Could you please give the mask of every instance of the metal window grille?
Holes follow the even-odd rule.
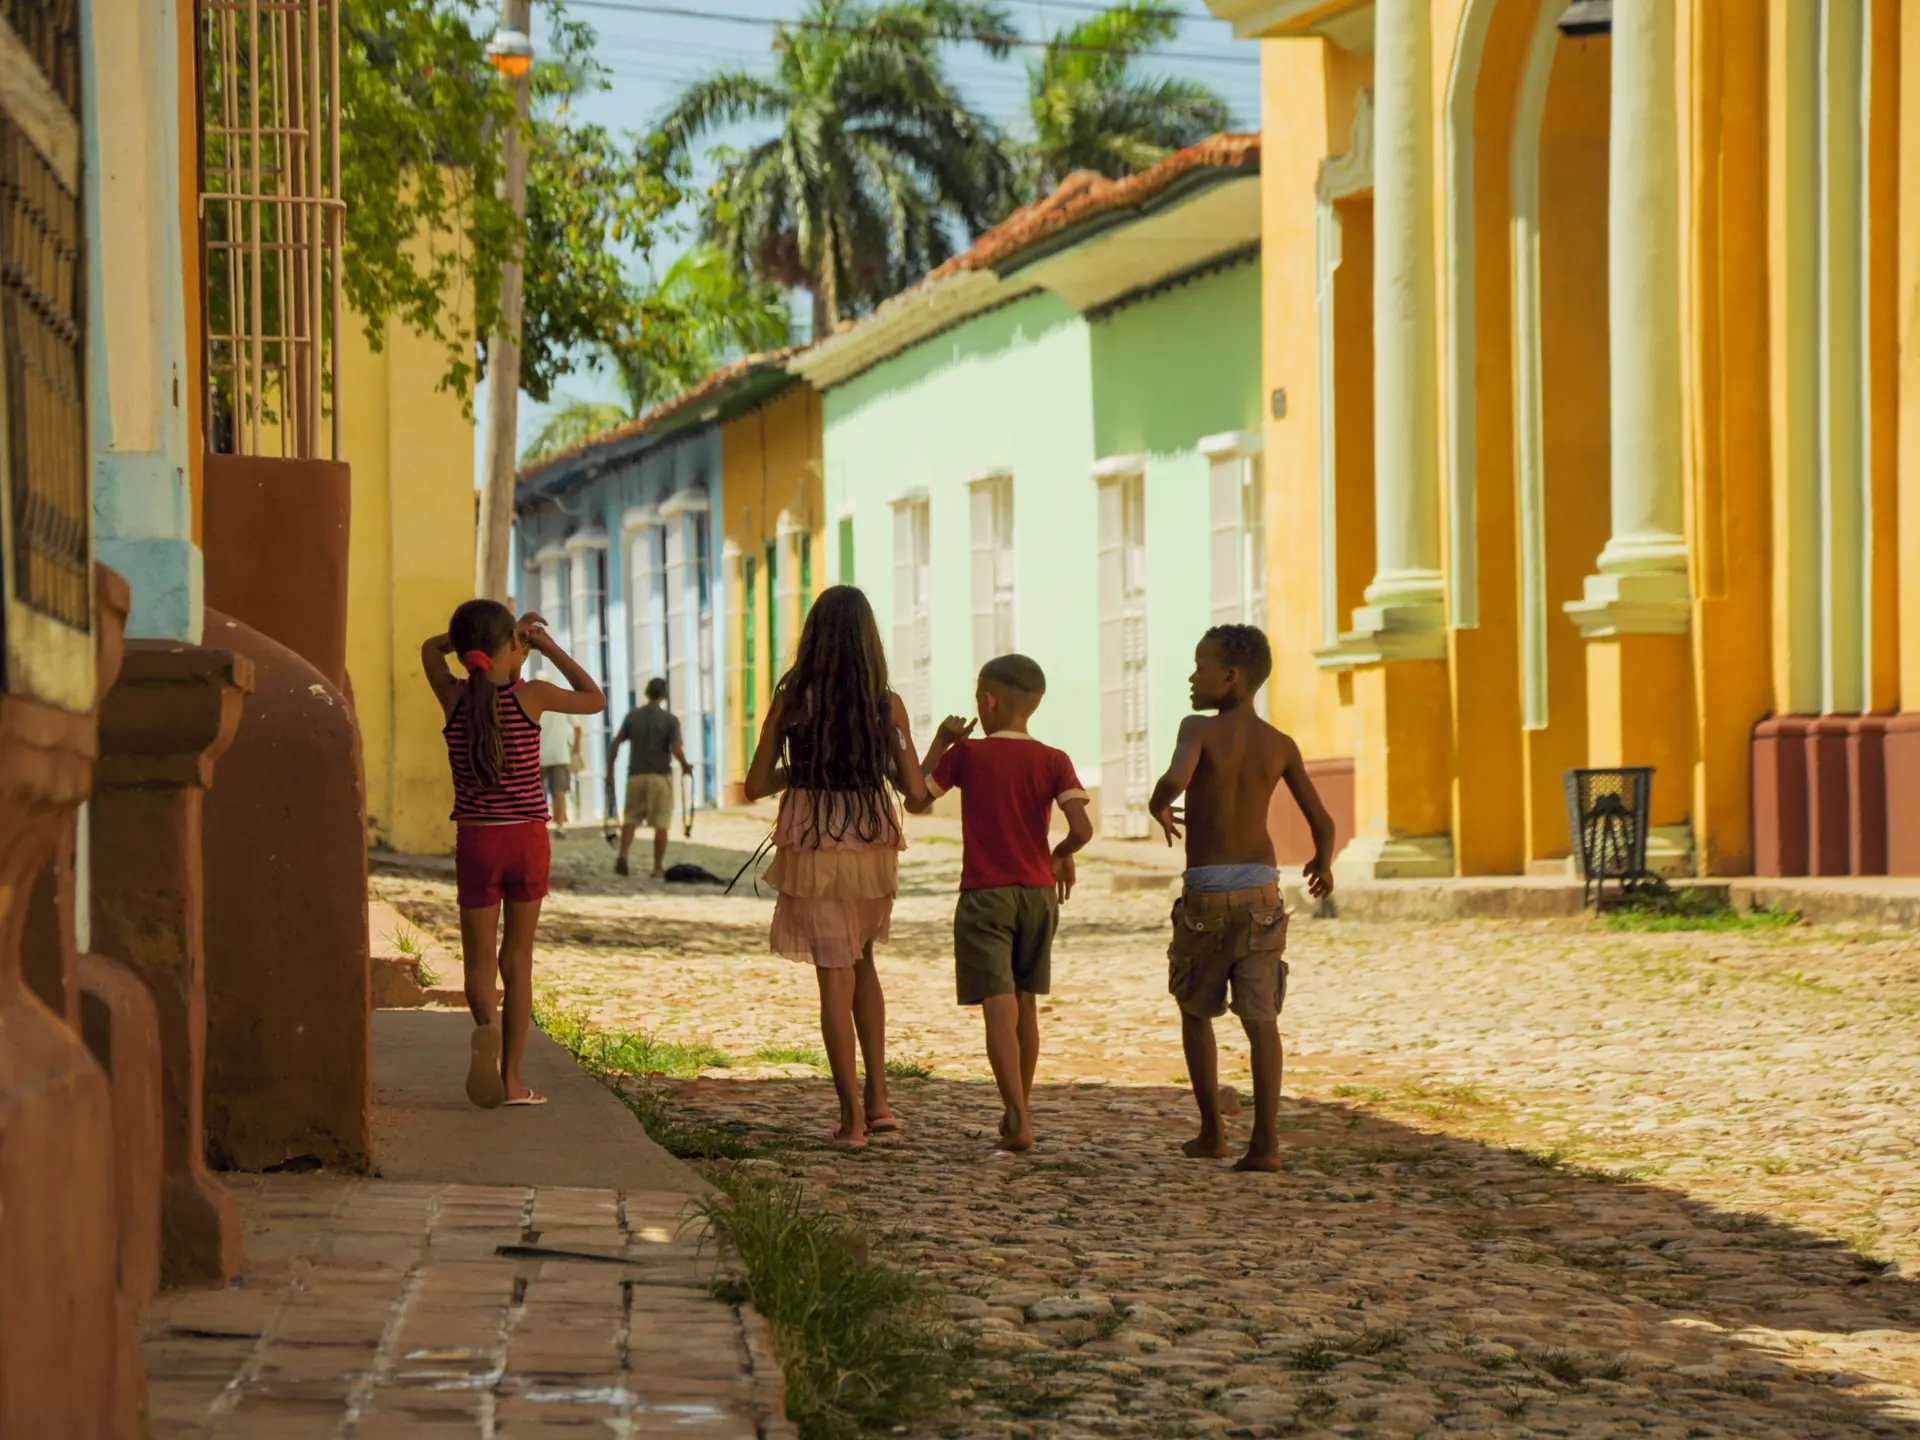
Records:
[[[11,506],[14,598],[32,610],[84,631],[90,624],[89,526],[91,513],[85,403],[82,237],[79,200],[15,123],[0,117],[0,325],[4,331],[4,381],[7,428],[5,460]]]
[[[334,390],[341,330],[341,261],[344,209],[340,191],[339,0],[201,0],[204,141],[200,207],[204,266],[205,423],[211,449],[228,453],[296,458],[339,458],[341,425]]]
[[[0,0],[0,14],[65,106],[77,119],[81,105],[81,84],[79,38],[80,12],[78,0]]]

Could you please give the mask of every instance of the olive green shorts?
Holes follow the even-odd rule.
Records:
[[[955,911],[954,930],[957,999],[961,1005],[979,1005],[989,997],[1020,993],[1049,994],[1051,945],[1058,923],[1058,901],[1054,886],[1038,887],[1003,887],[962,891]]]

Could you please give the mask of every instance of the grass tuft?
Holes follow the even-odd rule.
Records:
[[[955,1388],[964,1384],[972,1370],[973,1348],[944,1318],[935,1293],[918,1276],[875,1255],[873,1244],[859,1225],[811,1200],[799,1183],[746,1174],[736,1168],[714,1177],[724,1193],[695,1203],[710,1233],[734,1251],[744,1274],[722,1298],[747,1298],[774,1328],[786,1378],[788,1413],[804,1440],[850,1440],[864,1433],[900,1430],[943,1413]]]
[[[1604,912],[1603,919],[1609,930],[1654,933],[1684,931],[1726,932],[1785,929],[1799,923],[1799,913],[1760,906],[1744,912],[1733,908],[1725,891],[1717,887],[1681,886],[1662,895],[1639,896]]]
[[[748,1057],[748,1063],[765,1065],[786,1064],[806,1065],[816,1068],[824,1068],[827,1063],[826,1055],[818,1049],[795,1045],[791,1046],[761,1046]]]
[[[1570,1386],[1579,1386],[1586,1379],[1586,1370],[1581,1358],[1566,1349],[1550,1348],[1528,1357],[1528,1362],[1533,1368]]]
[[[440,977],[425,959],[425,944],[423,936],[412,924],[403,919],[392,935],[393,946],[400,956],[410,961],[414,982],[422,989],[431,989],[438,985]]]
[[[723,1051],[705,1042],[686,1043],[666,1040],[651,1032],[613,1034],[596,1029],[587,1011],[569,1006],[549,993],[535,996],[535,1023],[570,1051],[581,1064],[601,1076],[647,1077],[661,1074],[674,1079],[694,1079],[705,1070],[729,1068],[735,1062]]]
[[[917,1059],[909,1058],[889,1058],[885,1063],[885,1072],[889,1079],[932,1079],[934,1072],[931,1064]]]

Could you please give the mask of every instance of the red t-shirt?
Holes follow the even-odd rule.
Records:
[[[1008,887],[1045,887],[1053,885],[1049,831],[1052,806],[1057,802],[1087,799],[1068,756],[1019,732],[1003,732],[980,739],[960,741],[941,758],[928,782],[934,795],[961,789],[964,844],[962,890]]]

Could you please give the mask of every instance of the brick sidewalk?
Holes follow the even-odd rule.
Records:
[[[395,1183],[319,1174],[228,1177],[242,1208],[247,1261],[241,1278],[225,1290],[168,1292],[144,1316],[144,1344],[153,1440],[181,1437],[503,1437],[578,1435],[728,1440],[791,1437],[780,1376],[763,1320],[707,1294],[714,1258],[698,1251],[682,1194]]]

